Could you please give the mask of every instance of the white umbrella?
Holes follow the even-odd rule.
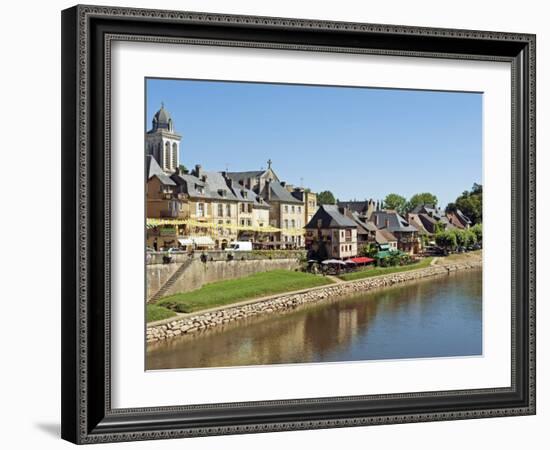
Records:
[[[328,259],[330,260],[326,260],[322,261],[322,264],[334,264],[345,265],[345,262],[339,260],[333,259]]]

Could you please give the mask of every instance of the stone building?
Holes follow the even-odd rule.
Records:
[[[154,158],[165,173],[172,174],[179,166],[179,155],[181,136],[174,131],[174,125],[171,116],[162,103],[160,110],[157,111],[152,120],[152,127],[145,135],[145,143],[146,155],[150,155]]]
[[[345,259],[357,256],[357,224],[351,219],[343,214],[336,205],[320,205],[317,211],[305,227],[306,229],[306,247],[310,252],[310,256],[321,260],[329,258]]]
[[[305,245],[303,228],[306,222],[305,207],[304,202],[293,196],[286,187],[286,183],[280,181],[271,166],[271,161],[269,161],[267,170],[240,172],[227,172],[227,177],[236,183],[254,192],[269,205],[269,225],[282,230],[278,232],[270,233],[268,246],[274,248],[301,248]]]
[[[413,254],[419,253],[421,250],[421,244],[417,229],[395,211],[391,210],[377,210],[372,213],[369,219],[380,230],[387,230],[398,239],[397,245],[398,249],[406,253]]]

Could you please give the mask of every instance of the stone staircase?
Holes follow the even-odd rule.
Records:
[[[185,260],[181,265],[170,277],[158,291],[149,299],[148,303],[150,304],[154,303],[164,296],[168,291],[182,275],[191,264],[193,263],[194,259]]]

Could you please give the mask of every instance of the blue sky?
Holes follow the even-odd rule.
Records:
[[[245,171],[266,168],[268,158],[273,161],[273,168],[282,181],[311,188],[315,192],[330,190],[340,200],[375,198],[380,199],[393,192],[408,197],[419,192],[433,192],[443,207],[475,183],[481,183],[482,165],[482,93],[468,93],[250,83],[146,79],[146,130],[150,129],[152,117],[163,101],[172,116],[175,129],[182,137],[180,159],[189,169],[199,163],[207,170]]]

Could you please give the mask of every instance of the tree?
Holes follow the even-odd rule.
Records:
[[[457,237],[455,233],[448,231],[444,231],[436,234],[435,239],[437,245],[449,251],[456,249],[457,245]]]
[[[462,195],[457,198],[455,202],[456,208],[460,210],[465,215],[472,220],[473,224],[482,223],[482,186],[474,182],[471,191],[464,191]]]
[[[476,224],[470,228],[470,231],[475,234],[476,238],[476,242],[480,244],[482,243],[482,227],[481,223],[477,223],[479,224]]]
[[[425,192],[427,193],[418,193],[412,196],[408,203],[407,208],[408,211],[412,211],[415,207],[426,204],[427,205],[431,205],[436,206],[438,202],[437,197],[433,194]]]
[[[378,250],[376,244],[372,243],[368,243],[361,247],[360,252],[359,251],[360,256],[370,257],[372,258],[377,254]]]
[[[332,205],[336,204],[336,200],[334,196],[331,191],[323,191],[318,194],[317,195],[317,203],[320,205]]]
[[[188,171],[185,165],[183,164],[179,164],[179,169],[180,173],[188,173]]]
[[[445,213],[449,214],[450,213],[455,212],[457,208],[455,203],[454,202],[450,202],[445,209]]]
[[[396,211],[400,214],[403,214],[405,211],[407,203],[406,198],[394,193],[390,193],[385,197],[384,202],[384,208],[391,209]]]

